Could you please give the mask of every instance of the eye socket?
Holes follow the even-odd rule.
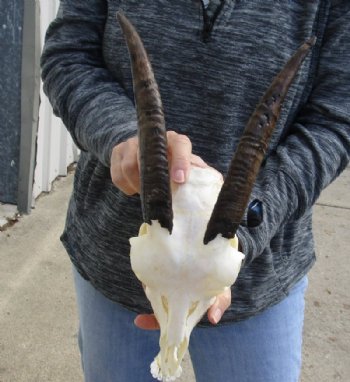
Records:
[[[199,303],[199,301],[195,301],[197,302],[193,302],[189,310],[187,317],[187,319],[192,315],[197,308]]]
[[[164,310],[166,313],[167,315],[169,312],[169,306],[167,298],[165,296],[161,296],[162,305]]]

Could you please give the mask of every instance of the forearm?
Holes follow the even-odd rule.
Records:
[[[277,150],[269,156],[260,172],[252,197],[262,201],[263,211],[263,219],[260,225],[254,228],[242,227],[238,233],[242,248],[249,262],[261,254],[281,227],[289,221],[299,219],[311,208],[324,188],[337,177],[349,162],[350,154],[350,66],[350,6],[338,1],[339,5],[332,8],[319,60],[319,64],[312,92],[308,100],[291,126],[284,140],[278,145]]]
[[[104,65],[102,46],[103,33],[107,10],[105,1],[90,0],[83,3],[70,0],[62,1],[56,20],[50,26],[47,33],[44,51],[42,57],[42,76],[44,83],[44,89],[52,104],[54,111],[63,121],[78,146],[83,150],[88,151],[98,158],[104,165],[109,166],[112,149],[117,144],[136,134],[137,126],[135,109],[132,100],[127,97],[123,89]]]

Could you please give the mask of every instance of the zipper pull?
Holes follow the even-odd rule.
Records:
[[[204,42],[209,42],[210,39],[213,26],[212,23],[208,22],[209,23],[205,23],[202,32],[202,37]]]
[[[201,1],[203,12],[203,18],[204,24],[202,32],[202,37],[204,42],[208,42],[210,39],[211,35],[214,25],[215,22],[225,4],[225,0],[220,0],[220,4],[217,7],[214,13],[210,16],[209,17],[208,12],[204,5],[203,1]],[[211,3],[207,6],[210,7]]]

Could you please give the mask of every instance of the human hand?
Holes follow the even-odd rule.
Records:
[[[113,184],[127,195],[132,195],[140,192],[140,170],[138,143],[138,137],[133,137],[117,145],[113,149],[111,157],[111,164],[110,171]],[[167,131],[168,151],[168,155],[170,167],[170,177],[173,182],[181,184],[185,182],[188,178],[191,164],[196,166],[205,167],[206,165],[200,157],[192,154],[192,145],[188,137],[177,133],[173,131]]]
[[[222,317],[222,316],[231,304],[231,289],[227,288],[223,293],[217,296],[215,301],[213,305],[209,308],[207,313],[209,321],[214,325],[218,323]],[[154,314],[139,314],[134,321],[135,325],[141,329],[148,330],[154,330],[159,329],[159,325],[157,320]]]

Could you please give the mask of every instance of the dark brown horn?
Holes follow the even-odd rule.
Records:
[[[142,42],[136,30],[127,18],[121,12],[117,12],[117,18],[123,32],[128,48],[132,70],[134,94],[138,120],[138,129],[140,160],[141,186],[141,192],[140,192],[144,221],[150,224],[152,220],[158,220],[161,226],[168,229],[171,233],[173,225],[173,217],[169,175],[167,155],[167,143],[165,123],[161,99],[159,91],[150,62]]]
[[[285,65],[281,72],[276,76],[271,85],[264,95],[248,122],[239,143],[235,154],[232,161],[226,178],[219,195],[208,224],[204,239],[205,245],[212,240],[219,234],[226,238],[233,238],[243,217],[246,208],[248,204],[250,195],[262,161],[266,152],[269,140],[272,134],[279,116],[282,104],[294,77],[303,61],[307,55],[309,50],[316,43],[316,38],[312,37],[301,46]]]

